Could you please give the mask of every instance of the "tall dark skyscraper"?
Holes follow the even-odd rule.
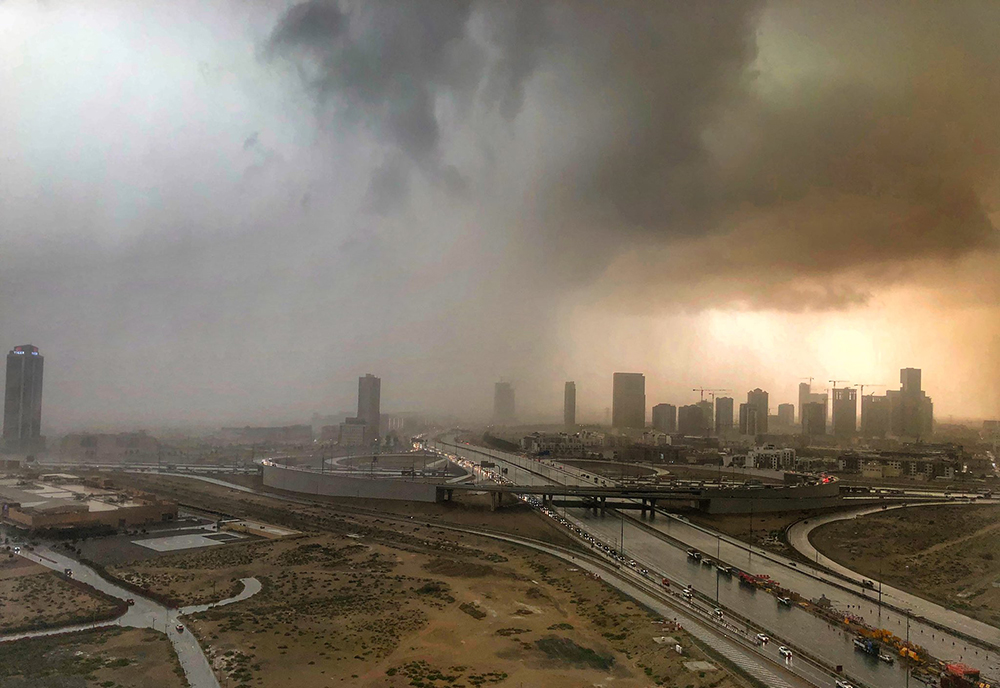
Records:
[[[907,438],[920,438],[929,436],[933,429],[933,402],[921,388],[921,369],[905,368],[900,371],[901,390],[888,390],[886,394],[890,409],[890,430],[894,436]]]
[[[654,429],[664,433],[676,433],[678,424],[677,415],[677,407],[670,404],[663,403],[655,405],[652,409],[652,424]]]
[[[514,422],[515,414],[515,399],[514,390],[512,384],[507,382],[495,382],[493,422],[499,424],[509,424]]]
[[[693,404],[679,407],[677,414],[678,422],[678,433],[687,436],[705,436],[709,434],[711,426],[707,424],[707,420],[704,407],[698,404]]]
[[[380,435],[380,378],[369,373],[359,378],[358,393],[358,407],[357,418],[366,424],[365,433],[365,444],[374,444]]]
[[[645,427],[645,379],[642,373],[622,373],[616,372],[613,376],[613,393],[612,426],[616,428],[630,428],[641,429]]]
[[[734,399],[730,397],[719,397],[715,399],[715,426],[716,434],[723,434],[732,430],[734,422]]]
[[[7,359],[3,435],[3,447],[10,451],[32,451],[40,448],[42,443],[41,430],[41,411],[43,368],[44,359],[37,347],[30,344],[16,347],[9,352]]]
[[[795,405],[789,403],[778,404],[778,416],[779,422],[782,426],[789,427],[794,424],[795,414]]]
[[[802,429],[804,434],[810,436],[821,436],[826,434],[826,403],[817,402],[807,402],[802,408]]]
[[[576,425],[576,386],[574,381],[568,381],[565,383],[564,396],[564,425],[571,427]]]
[[[763,433],[761,426],[761,420],[758,406],[750,403],[744,403],[739,405],[739,434],[755,436]]]
[[[832,421],[833,433],[836,437],[845,438],[853,437],[856,433],[857,425],[857,391],[852,388],[833,388],[832,393],[832,404],[833,416]]]
[[[869,394],[862,397],[861,402],[861,433],[864,438],[884,438],[890,430],[890,411],[889,400],[887,396],[877,396]]]
[[[745,434],[767,434],[768,430],[768,422],[769,404],[767,392],[757,388],[747,393],[747,404],[756,408],[756,433],[742,433]]]
[[[798,389],[798,399],[799,421],[804,430],[805,420],[805,404],[810,403],[811,387],[811,383],[800,382]]]

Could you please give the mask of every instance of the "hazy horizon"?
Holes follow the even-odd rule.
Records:
[[[796,402],[799,378],[813,376],[819,391],[833,378],[898,389],[900,367],[919,367],[938,420],[1000,418],[1000,254],[998,250],[1000,135],[993,120],[1000,104],[998,4],[886,3],[858,8],[817,2],[656,3],[429,1],[139,4],[114,1],[80,4],[7,0],[0,7],[0,233],[0,352],[31,342],[44,354],[43,433],[82,428],[252,424],[352,409],[360,374],[381,376],[383,409],[489,416],[495,380],[514,382],[520,418],[560,418],[564,380],[576,380],[580,421],[603,420],[614,371],[645,372],[647,404],[697,402],[695,387],[730,388],[738,404],[755,386],[769,391],[772,404]]]

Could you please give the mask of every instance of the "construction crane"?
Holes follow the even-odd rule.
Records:
[[[866,384],[859,384],[860,391],[859,396],[864,397],[864,391],[865,387],[884,387],[887,385],[881,384],[870,384],[864,383]]]
[[[726,392],[730,392],[730,389],[719,389],[697,388],[693,388],[692,391],[700,391],[700,400],[704,402],[704,394],[708,391],[714,402],[715,393]]]
[[[837,383],[846,383],[850,381],[846,380],[828,380],[828,382],[832,383],[833,387],[834,390],[838,389],[837,385],[839,384]]]
[[[811,377],[800,377],[799,379],[800,381],[804,380],[808,380],[811,387],[814,377],[809,376]]]

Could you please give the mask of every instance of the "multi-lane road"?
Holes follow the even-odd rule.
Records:
[[[686,630],[744,671],[770,688],[812,688],[834,684],[826,670],[803,658],[786,662],[778,654],[776,641],[762,648],[755,645],[743,632],[728,630],[716,619],[709,604],[702,600],[694,604],[682,603],[678,591],[666,591],[654,581],[627,567],[616,566],[597,554],[587,554],[531,539],[484,529],[416,519],[411,516],[407,520],[408,524],[424,523],[437,529],[468,533],[515,544],[560,558],[570,565],[600,576],[606,582],[662,616],[680,621]],[[162,474],[197,480],[240,492],[257,494],[293,504],[330,506],[328,502],[318,502],[306,496],[299,497],[250,488],[213,477],[166,472]],[[380,518],[391,521],[404,519],[380,512]],[[363,509],[352,506],[349,510],[368,513]]]
[[[746,545],[662,513],[644,523],[614,513],[605,515],[581,508],[566,507],[565,517],[605,542],[624,547],[626,554],[671,579],[692,584],[698,592],[724,606],[777,638],[784,639],[831,666],[842,665],[847,674],[872,686],[905,687],[907,678],[902,663],[888,665],[854,649],[850,634],[799,608],[782,606],[771,596],[740,585],[735,578],[721,577],[713,567],[703,566],[686,556],[684,546],[694,547],[719,560],[755,574],[768,574],[782,585],[810,599],[828,598],[836,608],[861,616],[872,625],[888,628],[905,638],[909,624],[909,637],[938,658],[965,662],[982,669],[984,676],[1000,676],[1000,653],[988,648],[993,643],[1000,645],[1000,631],[925,601],[918,613],[943,624],[956,623],[963,634],[950,632],[877,603],[877,593],[818,568],[810,567]],[[579,471],[550,461],[540,462],[513,454],[451,442],[440,449],[477,462],[485,458],[507,465],[509,478],[518,484],[587,484]],[[982,640],[978,643],[970,642],[965,635]]]

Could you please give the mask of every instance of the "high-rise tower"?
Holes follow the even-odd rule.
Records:
[[[756,433],[742,433],[745,434],[767,434],[768,430],[768,418],[769,408],[768,393],[758,388],[747,393],[747,404],[755,408],[756,422]]]
[[[833,426],[833,435],[842,438],[850,438],[856,434],[857,426],[857,391],[853,388],[834,388],[832,392]]]
[[[514,389],[511,383],[507,382],[497,382],[495,385],[493,422],[499,424],[508,424],[513,423],[515,416],[515,400]]]
[[[7,359],[3,435],[3,444],[8,451],[33,451],[42,445],[41,426],[41,410],[43,367],[44,359],[37,347],[30,344],[16,347],[9,352]]]
[[[564,425],[568,427],[572,427],[576,425],[576,386],[574,381],[566,381],[564,391]]]
[[[624,373],[616,372],[613,376],[613,397],[612,426],[621,429],[630,428],[641,429],[645,427],[645,379],[642,373]]]
[[[359,378],[358,393],[358,407],[357,418],[365,423],[365,444],[374,444],[380,436],[380,378],[369,373]]]

